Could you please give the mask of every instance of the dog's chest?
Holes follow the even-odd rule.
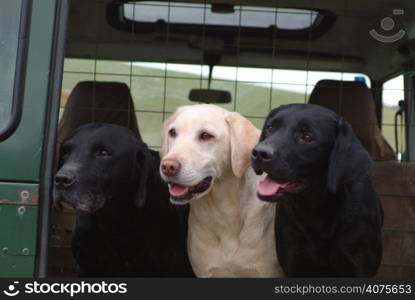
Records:
[[[273,217],[271,214],[267,222],[259,222],[265,218],[246,217],[242,219],[241,216],[229,215],[222,215],[217,211],[209,211],[205,208],[204,210],[191,211],[189,217],[188,252],[193,269],[198,277],[274,277],[278,276],[278,265],[276,256]],[[202,216],[199,212],[203,212]]]
[[[336,243],[334,231],[335,227],[324,222],[318,218],[313,218],[312,216],[299,218],[289,213],[280,205],[276,223],[277,231],[278,256],[282,265],[288,276],[324,276],[324,274],[329,274],[332,267],[331,254],[336,251]]]

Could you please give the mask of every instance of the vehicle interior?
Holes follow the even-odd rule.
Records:
[[[180,106],[203,102],[216,104],[240,113],[249,119],[260,129],[270,109],[289,103],[313,103],[332,109],[351,123],[354,131],[373,159],[372,179],[385,209],[383,261],[377,277],[415,277],[415,189],[413,160],[415,156],[415,145],[413,75],[415,68],[415,2],[410,0],[374,0],[365,2],[354,0],[308,0],[178,1],[130,1],[96,0],[92,1],[72,0],[70,9],[62,87],[61,108],[58,142],[61,143],[71,128],[90,122],[116,123],[130,128],[153,149],[158,150],[160,145],[160,131],[163,121]],[[70,208],[54,209],[51,225],[48,268],[50,276],[76,276],[76,265],[72,259],[70,244],[74,213]]]

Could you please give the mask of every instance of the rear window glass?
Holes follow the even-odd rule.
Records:
[[[170,2],[142,1],[138,2],[123,4],[123,9],[124,17],[129,20],[139,22],[167,22],[179,24],[200,24],[226,26],[239,26],[248,27],[267,28],[271,26],[275,26],[280,29],[289,30],[303,30],[312,26],[317,18],[318,12],[310,10],[299,9],[271,8],[251,6],[213,6],[209,4]]]
[[[9,120],[11,116],[11,110],[13,101],[14,81],[16,69],[17,51],[19,39],[21,1],[0,1],[0,82],[0,128],[3,128]]]
[[[405,138],[405,122],[403,115],[399,115],[399,112],[402,106],[404,98],[404,78],[402,74],[385,82],[383,86],[382,95],[383,102],[382,113],[383,122],[382,123],[382,130],[383,134],[395,151],[397,153],[398,159],[402,159],[406,149]],[[397,119],[395,121],[395,115],[398,113]]]
[[[128,62],[103,60],[65,59],[61,108],[65,107],[67,98],[74,87],[78,82],[87,80],[100,81],[112,81],[123,82],[129,86],[134,103],[135,111],[141,134],[145,142],[154,149],[158,149],[160,145],[160,131],[163,121],[180,106],[196,103],[188,100],[190,89],[207,88],[209,68],[205,65],[144,62]],[[219,105],[227,109],[239,112],[252,121],[257,128],[262,128],[265,119],[271,109],[284,104],[295,103],[307,103],[310,95],[318,81],[323,79],[344,80],[353,80],[357,77],[369,84],[369,78],[363,74],[351,73],[255,68],[224,66],[215,66],[213,70],[211,88],[225,90],[232,94],[232,102]]]

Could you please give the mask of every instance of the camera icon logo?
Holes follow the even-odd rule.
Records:
[[[405,30],[401,29],[397,32],[395,34],[389,35],[384,35],[377,32],[377,30],[373,29],[368,33],[374,38],[374,39],[380,42],[385,43],[392,43],[396,42],[405,36],[406,32]],[[384,17],[380,22],[380,26],[383,31],[387,32],[391,32],[396,26],[395,21],[393,18],[389,17]],[[393,10],[393,15],[404,15],[404,10],[400,9],[397,9]]]
[[[17,296],[20,292],[17,288],[16,290],[16,285],[20,284],[19,283],[19,281],[14,281],[13,284],[10,284],[7,289],[2,292],[7,296],[12,297]]]

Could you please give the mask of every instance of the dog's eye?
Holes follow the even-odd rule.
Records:
[[[170,129],[169,132],[170,137],[176,137],[177,135],[177,133],[175,129],[173,128],[174,129]]]
[[[301,138],[301,140],[307,143],[309,143],[313,141],[312,137],[308,134],[306,133],[304,133]]]
[[[214,136],[206,132],[202,132],[199,137],[200,139],[201,140],[206,141],[211,139],[215,137]]]
[[[106,157],[104,156],[108,156],[111,154],[105,149],[100,149],[99,151],[98,149],[97,155],[99,156]]]
[[[271,133],[273,129],[273,126],[272,125],[268,125],[266,128],[266,131],[269,133]]]

